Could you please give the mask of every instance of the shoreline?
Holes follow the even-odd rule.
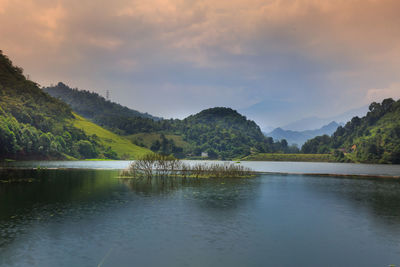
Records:
[[[311,176],[323,177],[325,176],[329,177],[348,178],[365,178],[392,179],[400,179],[400,175],[378,175],[358,174],[345,174],[325,173],[311,173],[291,172],[256,172],[260,174],[271,175],[293,175],[304,176],[302,175]]]
[[[386,166],[384,165],[393,166],[400,166],[400,164],[385,163],[373,162],[348,162],[332,161],[302,160],[286,159],[282,160],[278,159],[272,160],[265,159],[261,160],[253,159],[249,159],[243,158],[227,160],[217,159],[206,159],[208,158],[198,159],[185,158],[178,160],[185,161],[205,161],[228,162],[236,163],[247,162],[277,162],[310,163],[333,163],[344,164],[375,165],[379,165]],[[6,164],[18,162],[42,162],[40,161],[49,162],[101,162],[126,161],[131,162],[129,161],[134,161],[137,159],[25,159],[23,160],[0,160],[0,169],[2,164]]]
[[[381,175],[359,174],[351,174],[329,173],[318,173],[296,172],[273,172],[257,171],[253,171],[255,174],[255,176],[260,175],[278,175],[285,176],[289,175],[304,176],[326,177],[349,178],[353,178],[358,179],[356,178],[375,179],[400,179],[400,175]],[[114,168],[79,168],[57,167],[0,167],[0,171],[6,171],[8,170],[12,171],[19,170],[25,171],[23,170],[31,170],[40,171],[53,170],[76,171],[81,171],[85,170],[90,171],[96,170],[103,171],[121,171],[124,169]]]

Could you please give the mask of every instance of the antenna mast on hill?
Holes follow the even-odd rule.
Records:
[[[110,100],[110,93],[108,89],[106,92],[106,99],[109,100]]]

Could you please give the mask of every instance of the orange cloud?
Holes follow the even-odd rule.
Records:
[[[367,92],[367,98],[369,101],[369,103],[373,101],[379,101],[379,102],[386,98],[392,98],[396,100],[400,99],[400,83],[395,83],[388,86],[390,87],[384,88],[377,88],[369,89]]]
[[[59,21],[65,17],[66,13],[65,9],[59,4],[55,7],[53,7],[47,8],[41,11],[41,13],[37,16],[39,21],[45,26],[50,29],[55,30],[59,25]]]
[[[199,72],[199,80],[207,80],[212,72],[230,73],[236,79],[242,78],[243,83],[249,82],[249,87],[258,82],[259,90],[274,90],[273,86],[280,87],[301,85],[316,93],[332,96],[334,87],[343,92],[334,96],[343,96],[341,103],[348,105],[347,99],[354,99],[356,95],[370,96],[358,101],[363,104],[366,98],[378,97],[377,93],[367,88],[386,88],[388,84],[400,83],[400,15],[400,0],[279,0],[202,0],[198,1],[184,0],[91,0],[0,0],[0,42],[2,50],[42,82],[60,78],[88,85],[87,79],[98,79],[97,75],[104,77],[110,72],[120,71],[126,73],[143,71],[143,79],[148,75],[151,83],[156,75],[162,79],[168,79],[172,76],[170,68],[179,73],[190,70],[190,79],[194,80]],[[282,82],[282,86],[270,85],[271,78],[265,78],[270,72],[273,77],[276,73],[288,75]],[[301,80],[288,85],[284,82],[296,79]],[[213,75],[209,80],[221,82]],[[96,85],[102,88],[104,82]],[[151,73],[156,68],[157,74]]]

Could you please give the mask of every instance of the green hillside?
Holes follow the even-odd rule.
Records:
[[[381,103],[372,103],[369,108],[367,115],[361,118],[355,117],[343,127],[340,126],[332,136],[320,136],[307,141],[302,148],[302,153],[334,153],[338,160],[371,163],[391,163],[400,164],[400,100],[396,101],[392,99],[386,99]]]
[[[261,131],[258,125],[253,121],[249,120],[244,116],[232,109],[223,107],[217,107],[204,110],[183,120],[176,120],[172,122],[172,128],[175,134],[181,135],[186,142],[190,144],[190,149],[186,152],[195,156],[200,155],[202,151],[207,152],[209,157],[213,158],[230,159],[249,155],[254,152],[275,152],[287,149],[287,142],[274,142],[272,138],[266,138]]]
[[[128,139],[133,143],[143,147],[147,147],[150,148],[157,140],[161,142],[162,140],[162,134],[158,133],[140,133],[131,135],[127,136],[124,136]],[[174,142],[177,147],[187,148],[190,144],[183,140],[182,136],[178,135],[170,134],[164,134],[165,138],[175,141]]]
[[[35,82],[26,79],[21,68],[14,66],[7,56],[0,51],[0,159],[75,159],[102,158],[117,159],[123,156],[130,157],[144,154],[147,150],[134,145],[127,140],[105,130],[100,127],[81,118],[76,118],[68,105],[44,92]]]
[[[256,123],[243,116],[236,111],[229,108],[220,107],[204,110],[183,120],[174,119],[166,120],[150,116],[145,116],[141,113],[108,101],[97,94],[82,90],[72,89],[60,82],[56,87],[44,88],[50,94],[71,105],[72,109],[81,116],[117,134],[124,136],[136,144],[162,154],[173,154],[177,157],[191,157],[200,156],[202,152],[207,152],[210,158],[230,159],[249,155],[254,152],[269,153],[274,152],[287,153],[299,151],[289,146],[285,140],[274,142],[272,138],[265,137]]]
[[[119,134],[133,134],[141,132],[151,132],[156,130],[157,125],[153,122],[162,119],[146,113],[144,113],[122,106],[117,103],[108,100],[96,93],[84,90],[73,89],[62,83],[60,81],[56,86],[43,88],[44,91],[68,104],[76,113],[103,127],[107,128]]]
[[[70,107],[64,103],[50,96],[41,90],[35,82],[29,80],[24,76],[22,68],[17,67],[12,64],[11,60],[0,51],[0,159],[8,158],[17,159],[58,159],[73,158],[112,157],[113,153],[102,146],[82,131],[67,122],[73,118]]]
[[[110,148],[118,154],[118,158],[129,159],[133,159],[144,155],[150,152],[150,150],[133,144],[132,142],[127,139],[109,131],[99,126],[76,114],[73,114],[75,118],[71,120],[73,125],[77,128],[83,130],[87,135],[91,136],[95,135],[97,137],[92,137],[95,139],[101,144],[105,147],[112,147]]]

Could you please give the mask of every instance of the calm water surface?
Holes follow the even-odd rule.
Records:
[[[392,263],[400,267],[400,182],[396,179],[355,179],[324,177],[315,177],[304,175],[264,175],[251,179],[177,179],[164,182],[157,180],[152,182],[115,178],[119,175],[117,170],[86,170],[82,169],[62,170],[28,170],[0,171],[0,179],[14,182],[0,183],[0,266],[230,266],[387,266]]]
[[[305,162],[286,162],[244,161],[239,163],[258,172],[287,173],[309,173],[338,174],[361,175],[397,176],[400,176],[400,165],[367,164],[339,163],[327,163]],[[51,168],[65,168],[102,169],[122,169],[127,168],[132,161],[25,161],[8,163],[8,165],[13,167],[30,168],[42,167]],[[221,161],[201,161],[203,163],[221,163]],[[199,161],[184,161],[185,163],[192,164],[198,163]]]

